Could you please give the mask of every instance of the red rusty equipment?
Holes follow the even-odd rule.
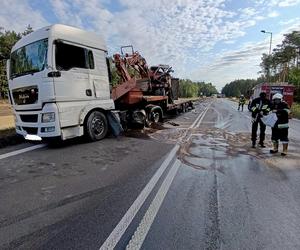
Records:
[[[169,103],[173,103],[172,86],[172,78],[170,74],[173,71],[171,67],[167,65],[152,66],[149,70],[146,60],[139,53],[134,51],[132,46],[121,47],[121,55],[116,53],[113,57],[117,72],[121,79],[118,85],[112,89],[112,98],[123,105],[132,105],[144,101],[154,100],[156,101],[164,101],[168,100]],[[132,52],[131,54],[122,52],[124,48],[131,48]],[[155,96],[155,98],[150,98],[150,96]]]

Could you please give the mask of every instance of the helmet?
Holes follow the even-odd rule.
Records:
[[[273,95],[272,100],[278,99],[281,100],[283,99],[283,95],[279,93],[277,93]]]
[[[244,97],[243,93],[240,97]]]

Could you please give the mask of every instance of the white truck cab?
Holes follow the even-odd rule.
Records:
[[[38,30],[24,37],[16,43],[12,50],[10,59],[7,65],[7,70],[9,82],[9,96],[14,110],[16,123],[16,132],[28,139],[37,139],[59,137],[63,140],[83,135],[85,133],[93,140],[100,140],[106,135],[108,125],[106,113],[114,108],[114,103],[111,98],[107,62],[107,49],[102,38],[96,34],[65,25],[56,24]]]

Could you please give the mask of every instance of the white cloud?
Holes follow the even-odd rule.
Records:
[[[269,6],[273,7],[275,6],[284,7],[288,7],[298,5],[300,2],[300,0],[257,0],[255,1],[256,5],[263,6]]]
[[[283,26],[289,25],[300,21],[300,18],[298,17],[296,18],[291,19],[287,20],[281,21],[278,23]]]
[[[224,80],[231,79],[233,75],[242,76],[255,75],[257,71],[257,66],[251,66],[247,69],[240,67],[242,63],[253,65],[258,62],[262,51],[267,51],[267,38],[259,51],[254,51],[250,44],[235,51],[227,51],[215,52],[213,48],[219,48],[223,44],[238,46],[238,39],[245,35],[249,27],[253,27],[262,20],[273,17],[277,17],[279,13],[274,10],[276,6],[289,6],[297,4],[300,0],[257,0],[255,5],[233,11],[228,10],[227,1],[223,0],[165,0],[125,0],[119,1],[122,8],[114,11],[107,8],[107,4],[112,4],[113,0],[48,0],[54,14],[60,23],[71,25],[94,31],[104,36],[109,47],[110,54],[118,52],[121,45],[132,44],[147,60],[150,65],[160,63],[169,64],[173,66],[177,75],[181,77],[194,77],[195,80],[204,78],[219,83]],[[30,23],[35,29],[48,24],[39,11],[32,9],[29,4],[29,0],[19,1],[15,0],[11,1],[3,0],[0,11],[0,25],[21,31]],[[211,69],[215,70],[220,73],[215,74]],[[244,54],[235,53],[244,51]],[[198,70],[195,74],[189,73]]]
[[[273,11],[269,13],[268,16],[268,17],[272,18],[277,17],[280,15],[279,12],[275,11]]]
[[[269,37],[260,42],[254,43],[246,43],[241,47],[237,49],[229,51],[226,51],[221,54],[212,62],[199,69],[192,73],[192,79],[202,79],[216,83],[219,90],[227,83],[236,79],[249,78],[256,78],[260,69],[259,64],[261,59],[262,53],[268,53],[269,45]],[[272,48],[274,48],[276,44],[280,44],[282,42],[284,35],[295,30],[300,30],[300,24],[298,19],[294,19],[294,23],[290,23],[289,27],[284,29],[279,33],[273,36]]]
[[[246,7],[248,8],[240,9],[241,15],[242,13],[241,17],[247,17],[245,18],[249,17],[252,17],[258,14],[260,12],[254,8],[250,7]]]
[[[260,21],[266,19],[266,17],[262,16],[255,16],[255,20]]]
[[[278,1],[278,6],[283,7],[294,6],[300,3],[300,1],[298,0],[286,0],[282,1]]]
[[[169,0],[158,0],[125,0],[121,1],[123,9],[118,12],[111,13],[104,6],[103,1],[89,0],[91,1],[77,0],[68,0],[61,2],[58,0],[51,0],[52,5],[56,15],[61,22],[93,30],[104,35],[109,45],[111,51],[116,52],[121,45],[133,44],[135,48],[140,51],[150,64],[164,63],[173,65],[179,75],[186,74],[188,65],[199,63],[199,59],[205,53],[211,50],[218,42],[234,40],[245,35],[245,29],[256,24],[254,16],[258,13],[252,8],[241,9],[237,12],[229,11],[225,9],[225,0],[208,0],[204,1],[194,0],[174,0],[171,5]]]
[[[18,32],[23,32],[29,23],[34,29],[39,28],[44,26],[48,24],[47,20],[45,19],[39,11],[33,9],[26,0],[22,1],[14,0],[2,0],[0,6],[0,26],[7,30],[14,30]]]
[[[224,41],[225,44],[232,44],[236,43],[236,40],[227,40],[229,41]]]

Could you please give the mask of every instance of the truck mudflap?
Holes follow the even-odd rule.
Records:
[[[120,117],[118,113],[118,112],[111,111],[107,113],[107,117],[109,125],[110,129],[111,127],[112,134],[116,137],[120,135],[124,130],[122,126]]]

